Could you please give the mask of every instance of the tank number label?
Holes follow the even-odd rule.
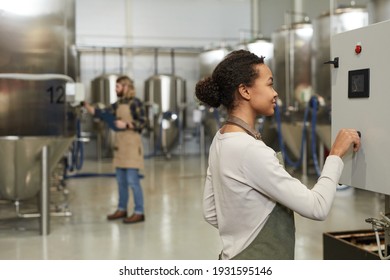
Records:
[[[48,94],[49,92],[50,98],[50,104],[64,104],[65,102],[65,89],[63,85],[61,85],[56,87],[52,86],[47,89]]]

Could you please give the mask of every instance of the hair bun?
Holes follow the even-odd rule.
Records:
[[[216,108],[220,106],[221,105],[220,98],[219,88],[217,84],[213,81],[212,77],[208,77],[201,80],[196,84],[195,91],[196,97],[202,102],[212,107]]]

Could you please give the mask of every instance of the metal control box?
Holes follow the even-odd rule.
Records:
[[[340,181],[343,184],[384,194],[390,195],[390,87],[390,38],[389,34],[390,26],[389,20],[332,36],[331,49],[331,56],[334,62],[332,68],[332,144],[340,128],[354,128],[361,132],[361,149],[356,153],[350,150],[343,159],[345,166]]]

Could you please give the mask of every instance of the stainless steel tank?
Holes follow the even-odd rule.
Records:
[[[2,27],[0,33],[1,40],[0,45],[1,56],[0,61],[0,95],[1,104],[0,117],[0,197],[12,200],[27,199],[36,195],[40,189],[37,162],[37,158],[43,145],[48,146],[51,151],[51,166],[55,166],[59,159],[57,155],[62,155],[67,149],[75,134],[75,116],[74,111],[66,99],[65,87],[66,81],[56,77],[61,74],[72,79],[76,79],[75,26],[75,1],[70,1],[56,0],[26,1],[14,0],[12,5],[6,5],[0,4],[0,23]],[[23,73],[36,77],[27,79],[18,74],[13,73]]]
[[[75,125],[72,109],[66,101],[65,87],[66,81],[57,79],[38,81],[40,80],[19,80],[17,73],[11,78],[0,78],[0,99],[3,104],[0,109],[0,136],[54,136],[63,135],[65,136],[74,135],[75,131]]]
[[[109,74],[104,74],[97,77],[92,80],[91,85],[91,102],[96,104],[100,103],[105,106],[108,106],[113,103],[117,101],[117,97],[115,87],[116,89],[116,81],[120,75],[113,73],[107,73]]]
[[[275,88],[278,93],[279,98],[282,102],[282,108],[294,111],[301,110],[306,96],[303,96],[296,91],[306,90],[310,90],[311,84],[311,61],[312,49],[313,27],[310,22],[299,22],[294,23],[289,26],[283,26],[278,30],[272,33],[272,41],[274,48],[273,67]]]
[[[224,47],[218,47],[220,48],[206,49],[199,54],[200,75],[198,79],[201,79],[212,75],[212,73],[217,65],[223,60],[226,55],[230,53],[230,48]],[[225,113],[221,107],[216,109],[212,108],[206,108],[203,123],[205,127],[205,132],[207,135],[214,136],[214,135],[220,127],[220,124],[226,116],[226,111]]]
[[[283,136],[283,140],[296,160],[300,158],[302,138],[307,136],[303,134],[304,111],[311,94],[311,62],[312,50],[313,26],[310,21],[304,21],[302,22],[297,22],[286,25],[273,32],[271,38],[274,48],[273,66],[274,86],[279,96],[280,128],[280,132]]]
[[[54,171],[56,165],[64,154],[64,152],[70,145],[74,139],[73,137],[63,137],[59,136],[53,137],[14,136],[2,136],[0,139],[0,153],[1,157],[0,166],[0,198],[16,201],[28,199],[33,197],[40,191],[41,185],[41,170],[40,157],[41,149],[45,146],[49,146],[49,152],[50,172]]]
[[[345,7],[336,9],[333,14],[329,12],[324,13],[313,21],[314,32],[313,41],[313,71],[312,75],[314,92],[323,97],[326,103],[330,106],[331,96],[331,77],[330,79],[331,66],[323,64],[334,59],[330,57],[330,46],[331,36],[343,32],[362,27],[368,25],[368,13],[366,8],[353,6],[354,7]]]
[[[314,32],[313,41],[313,70],[312,74],[313,86],[313,90],[315,94],[319,95],[323,102],[322,109],[318,112],[316,129],[318,136],[324,144],[327,149],[330,149],[331,143],[331,116],[331,65],[324,65],[324,63],[333,59],[330,55],[330,45],[331,37],[336,34],[365,26],[367,26],[369,21],[367,9],[365,7],[351,6],[338,8],[332,13],[328,12],[324,13],[313,21]]]
[[[185,80],[175,75],[167,74],[158,74],[152,76],[145,81],[145,93],[144,97],[148,119],[148,129],[153,133],[152,141],[153,149],[161,150],[166,153],[172,148],[182,134],[182,130],[185,126],[185,108],[184,104],[186,103],[186,84]]]
[[[90,102],[95,105],[102,108],[108,107],[112,104],[117,101],[116,89],[116,81],[120,74],[110,73],[106,73],[108,74],[103,74],[95,78],[91,81],[91,87]],[[96,139],[96,151],[93,151],[94,155],[99,159],[104,158],[109,158],[113,156],[114,136],[114,132],[102,121],[96,120],[92,121],[91,119],[91,128],[85,130],[90,131],[92,139]]]
[[[200,79],[205,78],[203,77],[211,76],[212,73],[215,68],[223,59],[230,51],[229,49],[224,47],[219,47],[221,48],[207,49],[205,50],[199,54],[200,75]]]
[[[264,61],[271,69],[272,67],[272,61],[274,54],[274,48],[273,44],[270,40],[265,38],[260,38],[262,39],[254,39],[247,42],[243,42],[236,47],[236,49],[244,49],[249,51],[255,54],[260,57],[262,56],[264,57]]]

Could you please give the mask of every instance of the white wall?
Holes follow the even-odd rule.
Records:
[[[250,29],[250,0],[167,0],[163,1],[153,0],[134,0],[132,5],[133,9],[132,17],[134,44],[139,45],[154,45],[157,43],[163,46],[198,46],[202,47],[213,42],[224,41],[233,42],[238,41],[240,30]]]
[[[76,0],[76,45],[120,45],[126,43],[125,39],[127,35],[126,18],[125,19],[126,0]]]

